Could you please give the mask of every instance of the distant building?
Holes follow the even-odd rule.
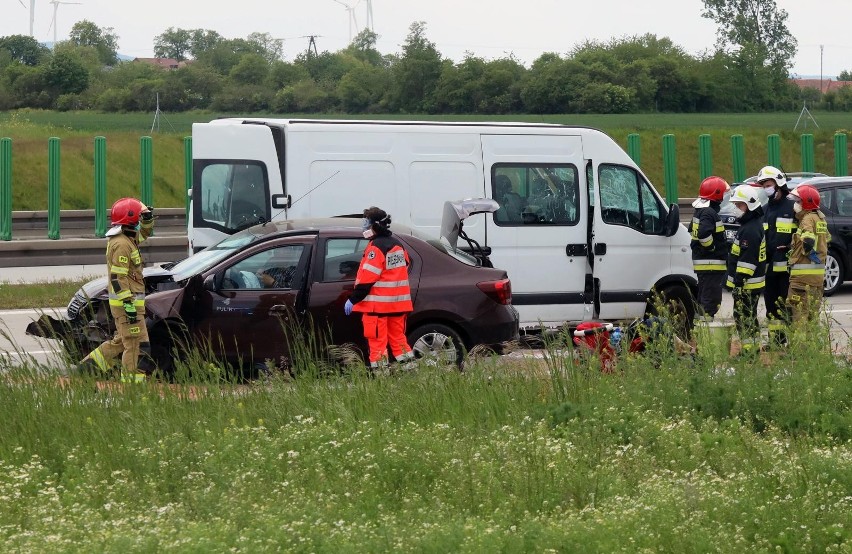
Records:
[[[827,78],[822,80],[810,78],[808,79],[790,79],[790,81],[801,89],[808,88],[819,90],[823,93],[831,91],[835,91],[845,86],[849,86],[852,87],[852,81],[840,81]]]
[[[139,62],[157,66],[164,69],[171,70],[178,69],[187,65],[190,61],[180,61],[170,58],[140,58],[138,57],[133,59],[134,62]]]

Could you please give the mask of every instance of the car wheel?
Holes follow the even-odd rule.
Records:
[[[671,285],[660,291],[649,300],[647,311],[649,315],[656,316],[665,315],[671,319],[672,329],[681,337],[686,338],[691,335],[692,323],[695,313],[695,302],[689,289],[684,285]]]
[[[837,291],[844,282],[845,274],[843,263],[834,251],[829,251],[825,263],[824,296],[831,296]]]
[[[426,324],[416,329],[408,334],[408,339],[416,358],[430,365],[453,364],[460,367],[464,356],[464,344],[458,333],[450,327],[440,324]]]

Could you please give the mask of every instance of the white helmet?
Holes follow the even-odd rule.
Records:
[[[779,188],[787,187],[787,177],[782,171],[775,167],[771,166],[764,166],[759,172],[756,179],[759,184],[767,180],[774,180]]]
[[[745,203],[749,211],[753,211],[761,206],[760,196],[757,188],[747,185],[741,185],[736,187],[730,196],[729,202],[734,203],[738,202]]]

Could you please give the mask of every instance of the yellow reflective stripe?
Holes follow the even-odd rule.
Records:
[[[750,264],[743,262],[738,262],[736,268],[736,273],[742,273],[748,275],[754,275],[756,268],[755,264]]]
[[[820,269],[791,269],[790,274],[792,276],[809,275],[824,275],[826,269],[822,268]]]
[[[123,383],[141,383],[145,382],[146,376],[144,373],[132,373],[121,371],[120,381]]]
[[[816,224],[816,232],[819,233],[824,234],[828,234],[827,223],[824,221],[818,221]]]
[[[731,249],[731,253],[737,256],[740,255],[741,249],[740,251],[740,247],[738,243],[736,243],[732,245]]]
[[[134,264],[136,265],[140,265],[141,263],[141,256],[138,250],[133,250],[131,253],[131,258]]]
[[[799,234],[803,240],[809,238],[815,240],[817,238],[816,234],[808,231],[803,231]]]
[[[719,233],[724,232],[724,226],[722,223],[718,222],[717,223],[715,228],[715,232]]]
[[[105,372],[109,371],[110,368],[105,358],[100,350],[100,346],[90,353],[90,357],[101,371]]]
[[[693,267],[694,271],[716,271],[721,272],[725,271],[726,267],[723,263],[721,266],[714,265],[698,265],[694,264]]]
[[[707,247],[713,244],[713,237],[714,236],[710,235],[704,239],[699,238],[699,242],[702,246]]]
[[[788,270],[788,265],[786,261],[781,261],[783,262],[774,262],[773,265],[772,271],[775,272],[787,272]]]
[[[769,226],[769,225],[766,221],[765,223],[764,221],[763,226],[764,231],[768,230]]]
[[[128,275],[129,273],[129,268],[125,267],[114,266],[110,266],[110,273],[113,273],[119,275]]]
[[[778,233],[792,233],[794,229],[794,224],[790,223],[776,223],[776,229]]]
[[[747,290],[751,290],[755,289],[764,288],[765,286],[765,282],[760,281],[762,282],[756,283],[746,283],[743,288]]]
[[[120,299],[124,299],[129,298],[133,296],[132,292],[129,290],[123,290],[117,293],[116,292],[115,298]]]

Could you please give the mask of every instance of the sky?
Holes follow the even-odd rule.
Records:
[[[460,62],[467,51],[488,60],[512,55],[527,66],[543,52],[567,53],[576,45],[587,40],[607,41],[611,39],[648,33],[667,37],[693,55],[712,49],[716,41],[717,27],[711,20],[702,18],[703,0],[372,0],[373,29],[379,36],[377,48],[382,54],[399,53],[413,21],[426,23],[426,38],[434,43],[443,56]],[[345,49],[350,37],[366,26],[368,0],[120,0],[59,0],[56,27],[58,40],[66,39],[74,22],[87,19],[102,27],[111,27],[119,39],[119,53],[133,57],[152,57],[154,37],[170,27],[214,29],[226,38],[244,38],[253,32],[265,32],[284,41],[284,59],[290,61],[308,47],[308,35],[315,35],[318,51]],[[775,0],[778,7],[789,12],[788,28],[798,40],[798,52],[791,72],[797,76],[832,77],[844,70],[852,70],[852,39],[847,26],[852,19],[852,0]],[[1,0],[0,36],[29,33],[29,0]],[[47,0],[35,0],[34,37],[43,42],[52,42],[54,5]],[[349,15],[354,14],[357,27]]]

